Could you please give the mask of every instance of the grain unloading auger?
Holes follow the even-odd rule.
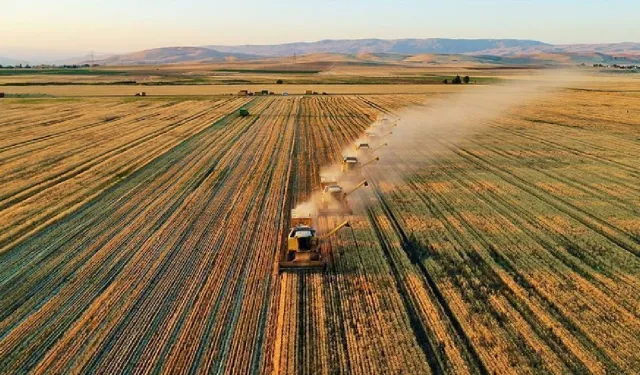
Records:
[[[373,131],[369,131],[365,133],[369,145],[372,146],[376,145],[381,142],[383,142],[385,138],[393,134],[393,132],[391,131],[385,133],[381,132]]]
[[[346,220],[323,236],[317,236],[316,231],[313,226],[312,217],[309,215],[301,215],[292,209],[291,220],[291,228],[287,237],[287,250],[284,256],[284,259],[279,262],[279,271],[286,271],[324,270],[326,267],[326,262],[322,257],[320,251],[321,243],[335,234],[341,229],[351,225]]]
[[[338,185],[337,183],[325,186],[323,186],[321,201],[318,210],[318,215],[322,216],[329,215],[351,215],[353,212],[348,203],[347,197],[363,186],[368,186],[367,180],[363,180],[355,186],[346,192],[342,186]]]
[[[383,118],[372,125],[372,128],[380,132],[385,132],[397,126],[400,120],[400,118],[398,118],[392,121],[391,120],[387,118]]]

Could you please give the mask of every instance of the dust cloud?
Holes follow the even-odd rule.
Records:
[[[380,161],[372,163],[362,168],[362,176],[385,190],[397,184],[403,183],[408,176],[427,167],[433,160],[444,156],[468,137],[487,130],[491,122],[519,106],[529,104],[554,93],[570,84],[579,82],[582,78],[569,71],[553,71],[524,79],[513,79],[504,84],[466,87],[460,93],[429,98],[425,105],[405,109],[394,114],[385,116],[392,127],[380,128],[380,120],[374,123],[352,144],[343,149],[343,156],[357,156],[361,163],[368,161],[375,157],[379,157]],[[321,176],[334,177],[347,191],[359,178],[341,173],[340,164],[335,164],[322,169]],[[321,193],[317,192],[309,201],[297,206],[296,210],[307,212],[315,216],[316,212],[315,208],[321,197]],[[357,151],[355,145],[367,142],[372,149],[368,152]],[[366,134],[378,134],[377,140]]]
[[[474,135],[487,130],[492,121],[497,119],[520,106],[535,103],[535,101],[552,95],[568,85],[581,81],[581,77],[570,71],[553,71],[524,79],[514,79],[504,84],[465,88],[461,93],[429,99],[426,105],[406,109],[397,113],[398,125],[392,129],[393,134],[384,141],[389,144],[376,153],[380,158],[379,162],[366,168],[366,176],[387,186],[403,182],[407,176],[426,167],[436,159],[444,156],[466,139]],[[366,131],[374,131],[375,126]]]

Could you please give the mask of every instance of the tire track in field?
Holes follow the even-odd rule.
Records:
[[[488,249],[495,263],[503,267],[524,290],[535,290],[532,285],[525,282],[525,276],[518,272],[514,272],[517,268],[511,262],[497,252],[493,244],[462,216],[456,213],[457,211],[448,200],[434,193],[447,210],[455,215],[459,221],[465,224],[465,228]],[[557,353],[570,353],[569,348],[554,335],[549,335],[547,331],[542,328],[534,312],[528,306],[526,302],[519,299],[515,294],[507,293],[506,295],[511,305],[525,320],[537,335],[550,347]],[[541,294],[537,293],[539,299],[545,302],[546,311],[551,311],[556,315],[556,319],[565,326],[570,328],[572,333],[581,332],[579,339],[591,350],[596,352],[604,361],[610,369],[621,370],[602,351],[598,345],[589,339],[585,333],[573,324],[569,317],[564,315],[561,308]],[[452,164],[446,165],[438,165],[442,172],[465,187],[469,193],[475,194],[471,188],[466,185],[465,174],[458,169],[454,169],[454,172],[448,172],[447,168],[451,168]],[[474,264],[483,264],[491,278],[499,283],[500,277],[491,271],[491,265],[483,258],[478,255],[473,258]],[[576,373],[588,372],[587,368],[575,362],[578,358],[573,359],[563,358],[564,363]],[[463,240],[461,236],[454,235],[459,243],[468,248],[472,248],[471,244]],[[498,202],[492,202],[491,206],[501,212],[511,211],[507,209],[501,210],[499,204],[493,205]],[[443,217],[444,213],[436,209],[434,205],[429,208],[436,210],[436,217]],[[528,233],[534,241],[538,242],[542,240],[539,236]],[[414,191],[421,191],[418,186],[411,182]],[[503,283],[503,290],[509,290],[509,286]],[[556,255],[554,249],[548,249],[552,255]],[[449,228],[449,232],[455,233],[455,228]],[[518,226],[526,233],[526,227]],[[425,198],[430,201],[424,204],[432,204],[430,198]],[[506,216],[511,217],[516,214]]]
[[[470,365],[479,373],[485,375],[489,374],[488,370],[462,326],[450,307],[446,299],[428,270],[421,261],[419,249],[416,248],[416,242],[411,240],[404,230],[378,187],[379,180],[369,177],[372,182],[373,190],[377,199],[381,206],[385,215],[391,223],[394,231],[400,241],[400,245],[407,257],[419,270],[436,299],[439,308],[444,312],[449,324],[454,330],[456,337],[462,345]],[[421,322],[415,318],[420,315],[413,308],[410,300],[407,300],[407,312],[412,320],[412,326],[417,330],[416,335],[417,340],[428,340],[428,335],[421,326]],[[399,275],[399,271],[395,268],[395,264],[387,248],[385,255],[388,262],[394,271],[397,286],[404,298],[408,298],[409,292],[401,286],[402,282]],[[369,207],[368,210],[369,218],[380,241],[384,244],[384,239]],[[429,362],[435,373],[444,373],[446,368],[438,357],[438,364]],[[428,348],[423,349],[428,357],[436,356],[433,344],[429,344]]]
[[[596,156],[582,150],[544,138],[527,134],[521,131],[514,130],[500,125],[492,125],[496,128],[513,135],[540,143],[554,148],[555,149],[568,152],[577,156],[584,157],[601,163],[613,165],[626,171],[637,178],[640,178],[640,172],[637,167],[632,166],[604,157]],[[571,139],[573,141],[584,142],[573,138]],[[586,146],[592,147],[591,143]]]
[[[595,196],[611,203],[615,205],[622,210],[627,211],[631,211],[635,214],[638,213],[637,208],[628,206],[628,202],[614,195],[610,194],[595,186],[591,186],[584,184],[574,178],[569,177],[565,177],[558,173],[550,172],[544,168],[528,165],[528,168],[536,171],[541,174],[550,178],[550,179],[560,181],[589,196]],[[482,148],[486,149],[511,161],[517,161],[518,157],[513,151],[507,150],[501,150],[494,146],[483,144],[478,141],[471,140],[472,143]],[[619,180],[611,179],[606,176],[599,175],[593,176],[612,183],[621,185],[628,189],[640,192],[635,186],[626,185],[627,183]],[[514,145],[507,140],[493,134],[488,134],[484,136],[500,141],[502,145],[507,144]],[[541,155],[533,149],[527,149],[545,161],[550,158]],[[557,157],[552,157],[552,160],[559,161]],[[585,173],[590,174],[587,170]],[[521,147],[520,149],[526,149]]]
[[[531,183],[516,175],[497,166],[492,162],[483,157],[477,155],[471,151],[453,146],[447,142],[440,142],[442,145],[447,147],[456,154],[483,170],[488,170],[508,183],[516,186],[539,199],[543,202],[561,211],[596,232],[601,234],[612,242],[636,256],[640,257],[640,250],[637,245],[635,240],[628,238],[627,234],[617,228],[559,197],[553,196],[532,186]]]
[[[506,196],[488,193],[483,191],[477,192],[469,183],[476,179],[454,163],[444,164],[436,158],[430,158],[431,162],[438,167],[441,172],[446,175],[449,179],[458,183],[468,192],[478,196],[490,207],[513,223],[534,242],[540,244],[549,254],[586,279],[609,293],[615,293],[600,278],[592,275],[591,270],[603,275],[615,283],[626,282],[609,270],[607,265],[583,252],[584,246],[568,236],[551,229],[545,225],[541,225],[536,217],[526,209],[521,209],[516,212],[512,209],[519,206],[518,202]],[[559,244],[566,246],[567,255],[558,252],[555,246]],[[633,313],[634,305],[624,305],[628,312]],[[585,265],[592,270],[584,269]]]

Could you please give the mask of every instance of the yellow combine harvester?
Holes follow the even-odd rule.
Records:
[[[343,158],[341,169],[342,172],[349,172],[359,170],[368,165],[379,160],[379,156],[370,160],[363,164],[360,164],[358,158],[354,156],[347,156]]]
[[[347,197],[361,187],[368,186],[368,182],[365,179],[354,187],[345,192],[342,186],[334,184],[323,186],[322,196],[320,204],[318,208],[318,215],[322,216],[327,215],[351,215],[353,212],[348,203]]]
[[[355,148],[357,156],[358,155],[364,155],[368,153],[371,149],[371,147],[369,143],[365,142],[360,142],[355,144]]]
[[[380,144],[375,147],[370,143],[361,142],[355,144],[355,148],[357,156],[365,156],[372,155],[383,147],[387,146],[387,143]]]
[[[326,268],[326,263],[322,258],[320,251],[321,242],[329,238],[343,228],[350,227],[350,223],[345,221],[335,228],[323,236],[317,236],[316,231],[313,226],[313,222],[311,215],[303,215],[292,209],[291,218],[291,228],[287,237],[287,250],[283,260],[279,262],[279,271],[288,270],[296,271],[311,270],[322,270]]]

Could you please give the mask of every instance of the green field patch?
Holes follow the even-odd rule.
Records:
[[[95,75],[102,76],[127,75],[128,73],[123,71],[103,70],[81,69],[44,69],[32,68],[30,69],[0,69],[0,76],[12,76],[35,75],[84,75],[91,76]]]

